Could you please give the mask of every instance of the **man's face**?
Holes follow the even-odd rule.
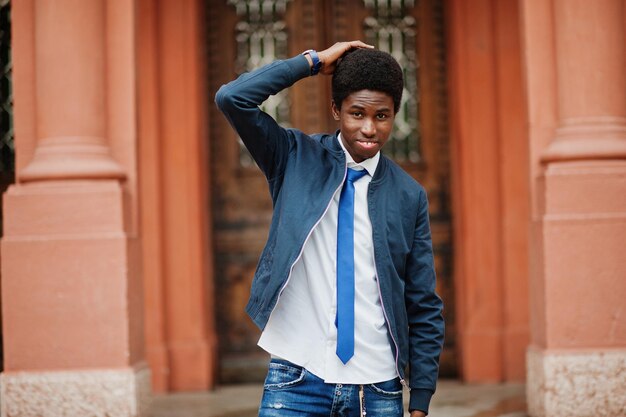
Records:
[[[373,157],[384,145],[388,140],[392,130],[395,117],[393,98],[387,94],[382,92],[369,90],[361,90],[352,93],[344,99],[339,110],[334,100],[331,107],[334,119],[340,122],[341,140],[355,162],[359,163],[366,159]]]

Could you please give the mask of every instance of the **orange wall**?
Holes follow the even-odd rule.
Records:
[[[446,5],[451,137],[453,186],[456,284],[461,374],[466,381],[495,381],[522,380],[525,374],[524,355],[528,340],[528,220],[529,216],[528,155],[525,120],[525,102],[522,88],[520,40],[518,30],[518,4],[516,0],[477,0],[470,3],[462,0],[448,0]]]
[[[2,241],[3,319],[5,371],[133,366],[143,361],[144,351],[139,240],[137,228],[136,179],[135,79],[133,22],[134,10],[128,2],[120,0],[84,2],[65,0],[52,3],[26,0],[12,3],[15,112],[16,181],[3,196],[4,234]]]
[[[109,0],[105,1],[59,0],[54,3],[23,0],[12,4],[17,183],[3,196],[4,234],[2,241],[2,268],[5,371],[133,366],[143,361],[145,354],[153,372],[154,391],[208,389],[215,384],[216,343],[213,318],[212,263],[206,105],[203,0]]]
[[[623,250],[624,244],[623,217],[626,204],[623,175],[626,152],[626,54],[625,7],[623,1],[609,0],[593,3],[582,1],[556,1],[552,3],[524,0],[522,7],[526,88],[528,92],[529,142],[531,149],[532,219],[533,245],[531,282],[532,300],[532,344],[543,349],[562,348],[621,347],[626,341],[626,335],[619,313],[625,292]],[[580,304],[584,297],[584,309]]]

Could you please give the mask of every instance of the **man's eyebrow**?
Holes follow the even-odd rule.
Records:
[[[363,106],[356,104],[354,104],[350,106],[349,109],[360,110],[362,111],[366,109],[365,106]],[[378,108],[374,111],[379,112],[390,112],[391,110],[391,108],[387,107],[381,107],[383,108]]]

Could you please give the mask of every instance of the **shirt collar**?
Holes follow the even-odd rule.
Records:
[[[376,153],[373,157],[366,159],[360,163],[356,163],[350,154],[345,147],[341,139],[341,133],[337,134],[337,139],[346,157],[347,164],[348,168],[351,168],[359,170],[364,168],[372,178],[373,177],[377,167],[380,157],[380,151]]]

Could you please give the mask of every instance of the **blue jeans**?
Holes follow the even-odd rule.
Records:
[[[373,384],[358,385],[346,384],[328,384],[318,377],[301,367],[284,360],[272,359],[264,385],[264,389],[259,411],[259,417],[300,417],[304,416],[335,417],[360,417],[360,390],[363,394],[364,409],[367,417],[403,417],[402,388],[398,378],[389,381]]]

